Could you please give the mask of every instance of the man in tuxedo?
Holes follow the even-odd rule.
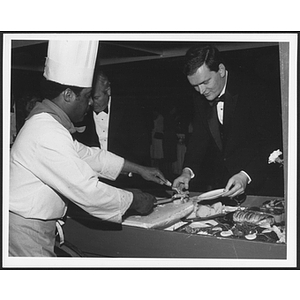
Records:
[[[77,132],[73,135],[78,141],[91,147],[99,147],[121,156],[135,163],[147,166],[150,166],[150,133],[145,122],[145,118],[142,112],[141,106],[136,103],[133,98],[115,95],[112,91],[111,84],[108,77],[103,70],[98,69],[95,74],[92,94],[93,102],[93,109],[88,112],[83,122],[76,124]],[[109,183],[117,186],[128,187],[137,186],[136,181],[144,181],[139,178],[127,178],[129,177],[121,174],[115,182]]]
[[[225,188],[223,196],[232,198],[246,192],[255,193],[261,188],[265,180],[268,163],[268,156],[276,147],[276,132],[272,129],[270,102],[266,89],[262,85],[236,75],[227,69],[218,49],[210,45],[205,46],[195,46],[186,52],[184,71],[189,82],[195,88],[194,99],[195,113],[193,125],[194,130],[187,149],[182,174],[174,180],[173,187],[188,189],[190,180],[204,172],[203,166],[209,153],[211,160],[211,188]]]

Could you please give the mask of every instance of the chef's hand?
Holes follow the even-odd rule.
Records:
[[[123,167],[122,172],[129,173],[134,173],[138,174],[146,180],[155,182],[162,185],[166,183],[167,183],[167,179],[164,176],[161,171],[155,168],[143,166],[133,163],[129,161],[125,160]]]
[[[128,189],[128,191],[132,192],[133,196],[133,200],[129,208],[129,210],[133,210],[137,213],[141,215],[147,215],[152,212],[156,199],[153,195],[146,193],[143,192],[137,189]]]
[[[167,180],[164,176],[161,171],[155,168],[149,167],[140,166],[138,174],[144,178],[146,180],[155,182],[162,185],[166,183],[167,181]]]
[[[225,192],[226,193],[222,194],[222,197],[228,197],[232,198],[236,196],[244,193],[249,179],[248,178],[246,174],[242,172],[239,172],[231,177],[228,182],[224,190]]]
[[[174,180],[172,187],[172,189],[178,190],[182,192],[184,188],[185,189],[188,190],[189,188],[189,181],[191,180],[191,176],[192,176],[189,170],[185,170],[185,168],[182,172],[182,174]]]

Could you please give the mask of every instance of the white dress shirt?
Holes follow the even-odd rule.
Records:
[[[95,124],[96,130],[98,137],[101,149],[103,149],[107,150],[108,148],[108,138],[109,122],[110,114],[111,98],[108,103],[108,113],[103,112],[103,111],[97,114],[98,113],[93,112],[93,116]]]
[[[223,119],[224,107],[224,103],[225,102],[221,101],[217,103],[217,110],[218,118],[221,124],[223,125]],[[219,96],[217,97],[219,98],[223,95],[225,94],[227,84],[228,72],[227,70],[226,73],[225,84]]]

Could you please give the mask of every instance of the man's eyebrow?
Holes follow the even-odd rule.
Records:
[[[209,81],[211,78],[208,78],[204,80],[199,83],[191,85],[193,86],[197,86]]]

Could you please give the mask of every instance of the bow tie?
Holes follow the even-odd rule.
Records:
[[[108,114],[108,107],[107,107],[102,111],[101,112]],[[95,112],[97,116],[98,115],[99,115],[100,112]]]
[[[223,94],[222,96],[217,98],[210,102],[208,103],[212,106],[215,106],[216,105],[220,102],[224,102],[225,98],[225,97]]]

